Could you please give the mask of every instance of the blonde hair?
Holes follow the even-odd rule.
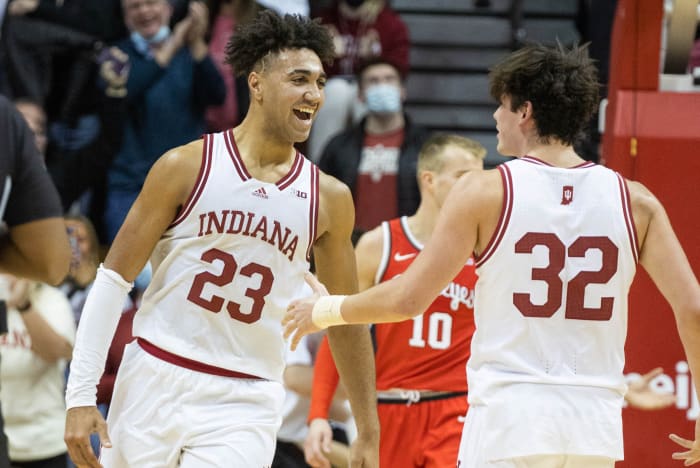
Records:
[[[459,135],[446,133],[436,133],[425,141],[420,151],[418,159],[418,172],[426,170],[428,171],[439,172],[444,162],[440,156],[445,148],[449,146],[455,146],[463,149],[471,153],[478,159],[483,160],[487,152],[486,148],[479,142]]]

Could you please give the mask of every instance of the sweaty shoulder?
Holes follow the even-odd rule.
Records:
[[[319,184],[319,209],[318,228],[319,236],[330,230],[334,230],[338,228],[346,230],[348,225],[351,232],[354,225],[354,206],[351,191],[346,185],[335,178],[320,171]]]

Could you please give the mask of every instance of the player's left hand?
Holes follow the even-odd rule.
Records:
[[[331,445],[333,438],[332,430],[329,423],[326,419],[316,418],[311,421],[307,435],[304,442],[304,448],[305,460],[307,464],[314,468],[331,468],[328,456],[331,450]]]
[[[700,419],[697,419],[695,426],[695,441],[682,438],[675,434],[670,434],[669,438],[674,442],[688,450],[684,452],[675,452],[672,454],[672,458],[678,460],[684,460],[684,466],[690,466],[700,462]]]
[[[293,301],[288,307],[287,312],[282,320],[282,324],[284,328],[284,338],[288,340],[291,336],[291,349],[295,350],[300,340],[303,336],[322,330],[312,322],[312,312],[315,304],[320,296],[329,294],[324,285],[312,274],[308,272],[305,275],[305,279],[314,292],[313,296]]]
[[[669,406],[675,403],[676,399],[673,394],[665,393],[659,393],[653,390],[651,386],[651,381],[663,372],[662,368],[658,367],[643,375],[637,380],[629,384],[627,393],[624,397],[630,405],[638,409],[649,410],[661,409]]]

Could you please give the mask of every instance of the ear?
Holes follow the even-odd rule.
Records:
[[[257,72],[253,71],[248,76],[247,80],[249,88],[251,95],[251,99],[258,102],[262,101],[263,88],[262,79],[261,75]]]
[[[423,188],[423,190],[427,190],[433,185],[434,181],[434,173],[428,170],[422,170],[418,172],[419,186]]]
[[[520,114],[521,120],[524,121],[529,120],[533,118],[533,107],[531,101],[525,101],[518,111]]]

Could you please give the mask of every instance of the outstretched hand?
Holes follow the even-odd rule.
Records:
[[[664,371],[660,366],[643,375],[637,380],[629,384],[627,393],[624,397],[630,405],[638,409],[649,410],[655,410],[664,408],[670,406],[675,403],[676,399],[674,395],[669,393],[659,393],[653,390],[650,382]]]
[[[697,420],[695,427],[695,440],[687,440],[675,434],[670,434],[669,438],[674,442],[687,450],[683,452],[674,452],[671,457],[676,460],[684,460],[684,466],[690,466],[700,462],[700,420]]]
[[[288,340],[291,336],[291,349],[295,350],[302,337],[321,330],[312,322],[312,314],[313,308],[319,297],[329,295],[329,293],[324,285],[311,273],[307,272],[305,275],[305,280],[309,285],[314,293],[312,296],[294,301],[289,305],[286,313],[282,321],[284,329],[284,338]]]

